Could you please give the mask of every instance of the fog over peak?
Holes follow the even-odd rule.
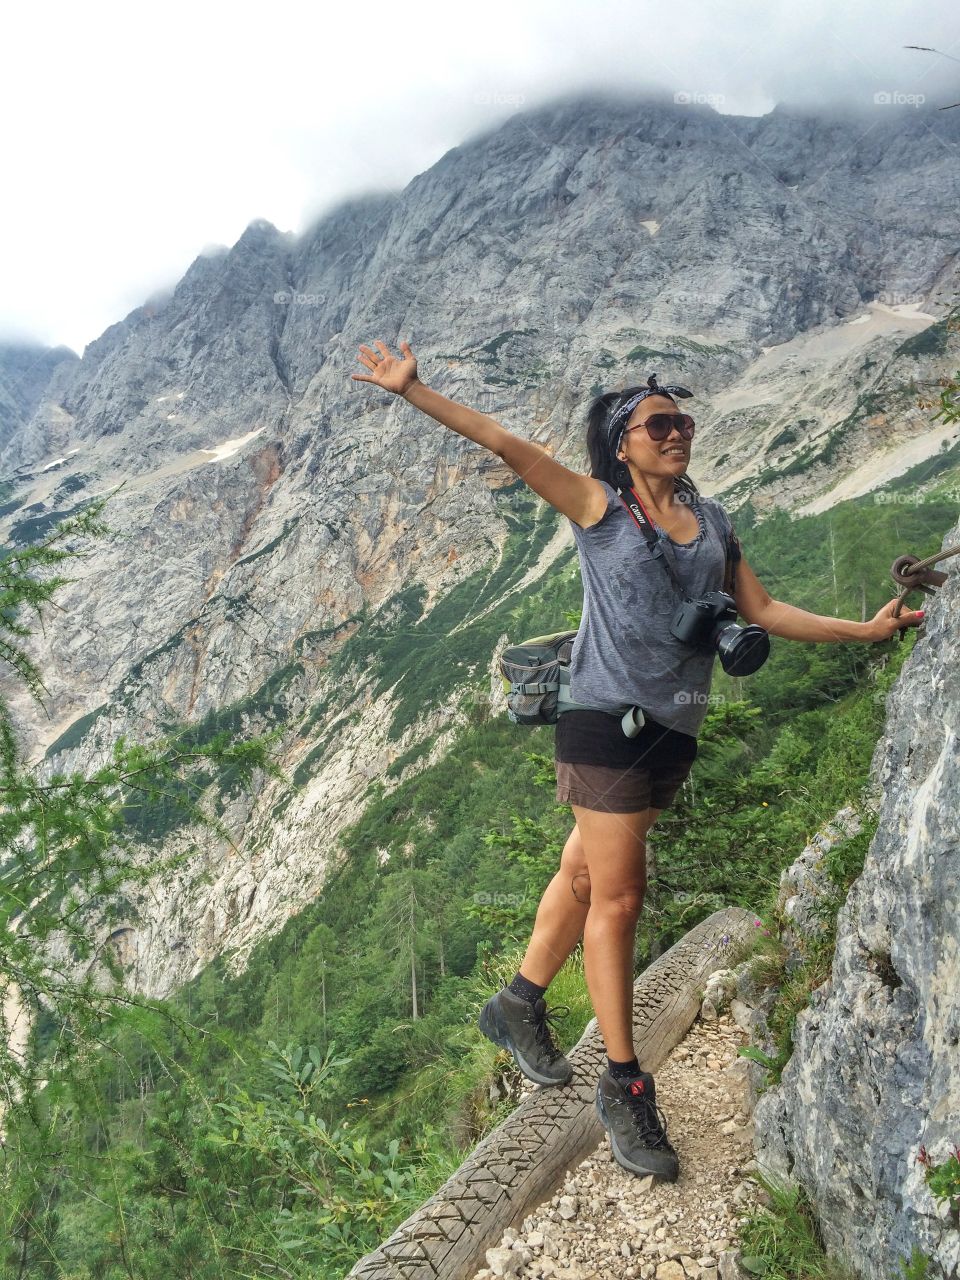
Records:
[[[254,219],[264,218],[282,231],[301,232],[322,213],[351,196],[397,191],[452,149],[508,120],[592,93],[623,93],[744,117],[782,111],[867,119],[875,110],[932,110],[960,100],[960,25],[948,1],[804,5],[743,0],[714,12],[687,0],[663,4],[602,0],[588,9],[569,0],[535,0],[519,9],[497,0],[476,11],[452,11],[433,0],[379,18],[334,11],[303,11],[289,0],[272,5],[268,17],[220,12],[173,0],[161,16],[99,0],[57,15],[20,5],[7,19],[7,46],[22,51],[0,82],[8,129],[4,156],[9,195],[0,208],[4,294],[0,310],[0,339],[67,345],[77,352],[156,290],[171,288],[197,256],[234,244]]]

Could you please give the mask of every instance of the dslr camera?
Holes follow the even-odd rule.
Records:
[[[735,600],[726,592],[718,590],[705,593],[700,599],[683,599],[671,623],[671,634],[685,643],[714,652],[719,657],[724,671],[733,676],[749,675],[757,670],[767,659],[770,649],[769,634],[764,628],[754,624],[743,627],[736,623],[737,612]]]

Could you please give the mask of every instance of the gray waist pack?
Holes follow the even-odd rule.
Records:
[[[622,716],[621,725],[626,736],[635,738],[645,722],[641,707],[625,705],[615,709],[595,707],[574,701],[571,696],[569,668],[576,631],[567,630],[533,638],[505,649],[499,660],[509,718],[515,723],[525,725],[556,724],[560,715],[572,710],[600,710]]]

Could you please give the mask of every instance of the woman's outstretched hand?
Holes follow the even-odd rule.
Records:
[[[393,356],[385,344],[378,340],[373,343],[380,350],[376,352],[364,344],[360,345],[358,359],[371,372],[372,376],[355,374],[351,375],[353,380],[370,382],[403,397],[413,384],[419,381],[417,374],[417,362],[409,345],[405,342],[399,342],[402,358]]]
[[[903,609],[899,615],[895,617],[893,611],[899,597],[890,601],[879,610],[869,624],[871,634],[868,639],[875,642],[887,639],[904,627],[920,625],[924,618],[924,612]]]

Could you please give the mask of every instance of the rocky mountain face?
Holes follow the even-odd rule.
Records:
[[[958,114],[879,108],[870,118],[822,119],[778,109],[759,120],[720,116],[707,107],[587,97],[524,113],[450,151],[401,191],[344,202],[299,237],[253,221],[233,248],[200,256],[173,290],[134,311],[52,374],[32,411],[26,390],[1,456],[4,540],[20,546],[99,495],[112,494],[103,515],[115,532],[84,547],[85,557],[29,648],[51,691],[42,712],[17,688],[9,694],[23,746],[42,775],[95,767],[120,733],[143,740],[239,704],[248,731],[261,732],[267,700],[287,727],[279,761],[304,783],[281,811],[273,781],[225,808],[238,852],[205,839],[194,864],[116,934],[136,986],[164,995],[226,949],[237,959],[320,889],[341,829],[362,812],[364,787],[429,735],[453,733],[470,670],[451,670],[449,697],[392,741],[385,732],[400,693],[369,699],[362,662],[345,678],[331,663],[381,605],[402,629],[399,595],[422,587],[425,613],[474,572],[499,562],[510,530],[499,495],[516,479],[496,458],[370,385],[352,382],[358,342],[410,340],[423,379],[585,470],[584,419],[592,395],[657,375],[695,390],[699,428],[691,472],[706,492],[768,506],[830,501],[931,456],[958,436],[916,404],[957,367],[960,343],[941,318],[956,295],[960,176],[949,160],[960,135]],[[524,580],[533,582],[573,548],[564,522],[560,521]],[[459,625],[494,606],[481,597]]]
[[[901,1275],[900,1264],[916,1246],[932,1261],[930,1276],[955,1277],[960,1271],[960,1232],[948,1202],[936,1200],[924,1177],[923,1150],[936,1165],[948,1160],[960,1138],[960,808],[960,634],[960,561],[944,561],[948,582],[929,605],[924,630],[887,699],[887,730],[874,755],[871,776],[879,823],[863,869],[840,911],[832,974],[796,1019],[793,1051],[779,1086],[761,1094],[754,1112],[756,1150],[762,1168],[803,1184],[811,1199],[828,1250],[854,1260],[859,1274],[880,1280]],[[799,937],[818,928],[818,905],[823,903],[822,849],[811,848],[784,876],[780,897]],[[960,522],[944,538],[944,547],[960,545]]]
[[[0,452],[15,437],[25,440],[27,428],[44,396],[55,401],[68,384],[79,358],[76,353],[64,346],[49,348],[37,344],[0,342]]]

